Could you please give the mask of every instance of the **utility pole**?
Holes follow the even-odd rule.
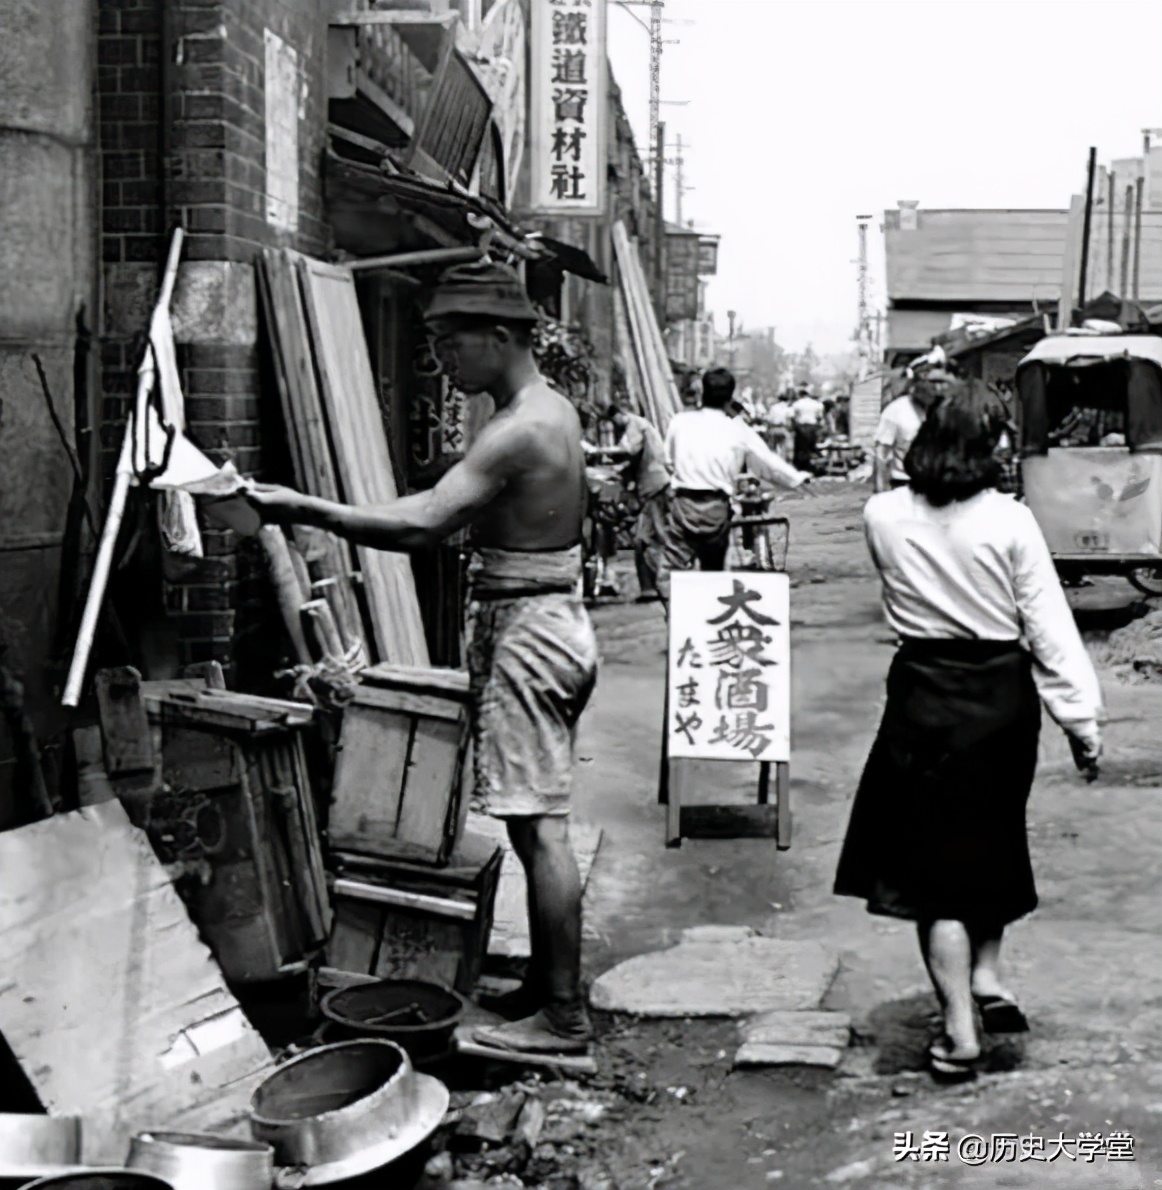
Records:
[[[658,144],[658,127],[660,120],[660,71],[663,48],[662,12],[665,0],[652,0],[650,7],[650,145]]]
[[[676,155],[673,161],[675,168],[675,205],[674,212],[675,222],[679,227],[684,227],[682,205],[684,193],[694,188],[685,186],[684,177],[684,167],[683,142],[680,133],[676,138]]]
[[[650,92],[649,115],[649,143],[652,148],[658,143],[658,130],[660,122],[660,109],[662,102],[660,95],[660,73],[663,48],[666,44],[678,44],[677,39],[664,39],[663,34],[663,12],[665,0],[613,0],[628,13],[648,32],[650,40]],[[633,13],[633,7],[649,6],[650,16],[648,25]]]
[[[858,275],[858,319],[857,338],[860,361],[860,379],[865,378],[872,369],[874,348],[870,304],[869,268],[867,236],[871,215],[857,217],[859,240]]]

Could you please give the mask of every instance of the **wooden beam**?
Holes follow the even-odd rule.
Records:
[[[354,272],[363,270],[412,267],[439,263],[448,264],[479,260],[485,255],[485,251],[477,247],[465,247],[461,248],[441,248],[358,259],[342,263]]]
[[[336,896],[348,897],[360,901],[414,910],[456,920],[474,921],[476,916],[476,908],[474,904],[341,878],[334,881],[333,890]]]
[[[385,11],[361,11],[345,13],[331,18],[328,23],[335,26],[417,25],[432,25],[447,28],[455,24],[459,17],[457,12],[434,14],[424,11],[389,10]]]

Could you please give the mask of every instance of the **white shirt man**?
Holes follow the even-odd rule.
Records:
[[[879,492],[907,483],[909,477],[903,466],[904,459],[926,416],[926,408],[915,400],[912,395],[905,395],[890,402],[882,411],[875,435],[875,490]]]
[[[810,477],[797,470],[769,448],[756,430],[740,418],[731,418],[721,409],[707,406],[697,410],[684,411],[673,418],[665,439],[666,460],[673,474],[671,486],[674,491],[718,492],[730,497],[734,493],[738,477],[746,470],[760,477],[789,488],[797,487]]]
[[[822,402],[804,391],[794,402],[790,408],[790,420],[795,427],[812,426],[819,427],[823,421],[824,409]]]
[[[810,478],[789,464],[769,448],[755,429],[725,412],[733,394],[734,379],[726,369],[712,369],[703,377],[703,408],[678,414],[672,419],[665,440],[666,460],[673,474],[664,532],[664,546],[657,577],[657,589],[666,602],[669,598],[669,574],[674,570],[722,570],[725,564],[731,521],[731,497],[744,470],[787,488],[796,488]]]

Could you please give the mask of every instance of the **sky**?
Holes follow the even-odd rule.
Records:
[[[858,316],[856,215],[875,214],[870,233],[873,296],[883,308],[882,214],[903,198],[929,208],[1067,208],[1071,194],[1083,192],[1089,146],[1097,146],[1099,163],[1141,154],[1143,128],[1162,128],[1162,0],[666,0],[666,36],[661,73],[661,100],[689,103],[661,108],[671,158],[681,135],[686,185],[682,215],[700,230],[722,234],[718,274],[708,290],[708,306],[724,331],[727,309],[736,309],[744,327],[774,326],[781,345],[796,352],[810,342],[821,355],[849,351]],[[648,22],[649,7],[622,8],[609,3],[609,56],[643,159],[649,138],[649,36],[633,16]],[[666,171],[665,216],[675,216],[673,166]]]

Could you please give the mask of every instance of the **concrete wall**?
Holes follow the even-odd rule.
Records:
[[[56,695],[60,657],[54,655],[62,551],[73,476],[67,450],[55,428],[32,356],[40,357],[65,439],[75,447],[77,431],[75,374],[84,377],[84,359],[78,361],[78,319],[91,328],[94,310],[92,47],[93,8],[91,0],[0,0],[0,276],[0,472],[0,665],[24,680],[25,702],[50,763],[59,755],[60,716]],[[20,808],[14,805],[12,745],[0,724],[0,826],[9,824]]]

